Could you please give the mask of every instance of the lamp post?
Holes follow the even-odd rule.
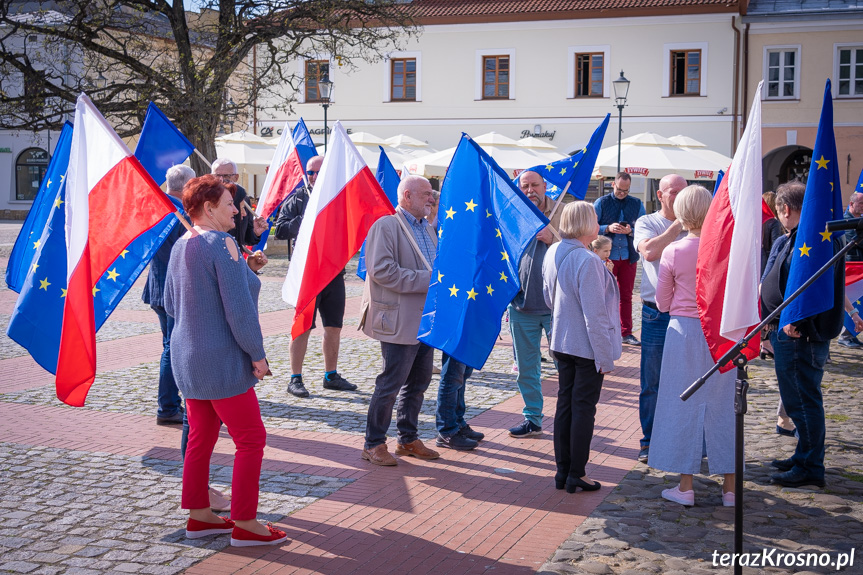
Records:
[[[623,69],[621,70],[620,77],[613,81],[613,87],[616,105],[619,111],[619,123],[618,146],[617,174],[621,169],[621,150],[622,128],[622,112],[626,104],[630,81],[624,77]]]
[[[318,83],[319,95],[324,111],[324,151],[326,154],[327,148],[327,110],[330,105],[330,101],[333,85],[333,83],[327,79]]]

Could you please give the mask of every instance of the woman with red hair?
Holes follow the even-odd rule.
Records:
[[[196,538],[214,534],[231,533],[231,544],[235,546],[271,545],[287,540],[285,532],[256,521],[260,473],[266,436],[254,387],[268,372],[257,308],[261,282],[242,257],[236,241],[227,233],[234,225],[235,208],[230,189],[218,177],[207,175],[188,181],[183,192],[183,204],[195,227],[176,242],[171,254],[165,288],[165,309],[175,320],[171,344],[171,363],[177,384],[186,400],[190,431],[183,468],[182,507],[191,511],[186,529],[187,538]],[[231,519],[222,518],[211,512],[208,492],[209,465],[222,421],[226,426],[236,446],[232,483]]]

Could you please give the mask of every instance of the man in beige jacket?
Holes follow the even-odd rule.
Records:
[[[416,339],[430,280],[431,268],[436,254],[437,237],[426,219],[433,205],[433,190],[428,180],[419,176],[409,176],[399,183],[397,214],[379,219],[370,229],[366,242],[367,279],[365,283],[361,315],[361,327],[367,335],[380,341],[383,360],[383,371],[376,379],[374,392],[370,401],[362,457],[374,465],[393,466],[398,462],[387,450],[386,433],[391,423],[393,406],[398,398],[397,418],[398,441],[395,453],[425,459],[439,458],[438,452],[425,447],[418,436],[417,425],[424,394],[430,383],[433,363],[433,349]]]

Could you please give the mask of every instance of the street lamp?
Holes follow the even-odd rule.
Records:
[[[333,83],[327,79],[319,82],[318,85],[319,93],[319,97],[324,110],[324,151],[326,154],[327,148],[327,111],[330,104],[331,92],[332,94]]]
[[[622,112],[626,104],[630,81],[624,77],[623,70],[621,70],[620,77],[612,82],[615,97],[616,105],[619,111],[619,123],[618,148],[617,173],[620,173],[621,167],[621,150],[622,128]]]
[[[100,71],[99,74],[95,81],[95,85],[99,90],[106,88],[107,84],[107,79]]]

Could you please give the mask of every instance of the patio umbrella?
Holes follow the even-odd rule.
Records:
[[[622,170],[633,175],[638,175],[650,178],[661,178],[669,174],[678,174],[688,180],[715,180],[718,171],[727,169],[730,159],[726,163],[715,157],[709,157],[699,149],[680,146],[670,139],[656,134],[647,132],[622,140],[620,165]],[[616,144],[599,151],[593,178],[612,178],[616,175],[618,148]]]
[[[699,141],[689,137],[681,135],[670,137],[669,139],[678,145],[709,160],[724,166],[722,170],[727,171],[733,159],[720,153],[709,149],[706,145]]]
[[[217,157],[230,159],[239,166],[246,166],[249,171],[262,171],[268,167],[276,149],[264,139],[252,133],[243,131],[229,134],[215,139]]]

